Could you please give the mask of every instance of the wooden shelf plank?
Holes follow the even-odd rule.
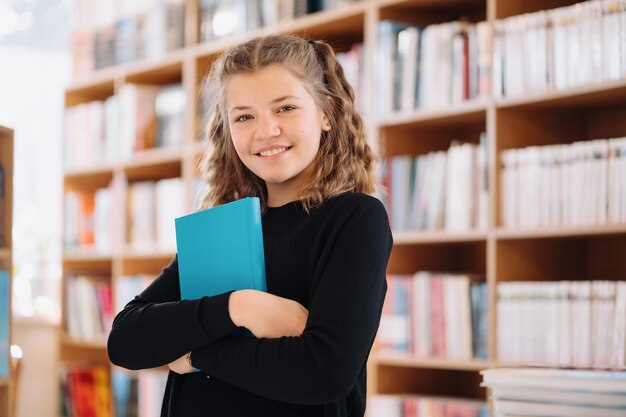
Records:
[[[442,231],[393,231],[394,244],[399,245],[421,244],[442,243],[471,242],[481,242],[487,240],[488,234],[486,231],[477,231],[459,232],[455,233]]]
[[[123,170],[126,176],[131,180],[147,180],[177,177],[182,176],[182,169],[183,151],[179,149],[156,148],[139,152],[133,156],[131,160],[123,164]]]
[[[398,127],[409,128],[430,127],[439,125],[446,126],[463,124],[484,123],[486,119],[487,100],[473,100],[445,109],[439,109],[419,110],[412,113],[396,114],[383,118],[379,122],[379,128]]]
[[[63,253],[63,263],[78,263],[76,262],[84,263],[88,263],[92,262],[96,263],[107,262],[112,262],[112,253],[104,253],[100,251],[95,248],[79,248],[75,249],[65,249]]]
[[[72,347],[81,348],[91,349],[106,350],[107,346],[107,339],[89,340],[79,340],[71,337],[67,332],[63,331],[62,333],[61,342],[63,345]]]
[[[377,365],[413,368],[444,369],[455,370],[478,371],[491,368],[496,367],[496,363],[482,360],[454,360],[442,358],[422,358],[402,356],[381,355],[371,357]]]
[[[150,250],[136,250],[131,247],[127,247],[121,254],[121,259],[125,262],[130,262],[137,261],[135,262],[152,261],[162,261],[168,262],[175,256],[175,252],[171,251],[163,251],[158,249]]]
[[[529,230],[516,230],[500,228],[494,232],[496,239],[501,240],[543,239],[581,237],[588,237],[626,234],[626,224],[620,225],[588,226],[577,227],[557,228],[545,228]]]
[[[535,109],[558,108],[572,108],[583,107],[591,105],[614,104],[623,104],[626,96],[626,80],[593,84],[576,87],[561,91],[553,91],[545,93],[535,94],[526,94],[521,97],[504,98],[495,100],[496,107],[500,109]]]
[[[485,1],[471,0],[378,0],[374,2],[382,9],[393,7],[398,7],[411,6],[412,8],[427,7],[439,7],[446,6],[444,7],[476,6],[485,7]]]

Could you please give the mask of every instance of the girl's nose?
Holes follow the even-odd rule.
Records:
[[[265,116],[260,116],[257,120],[256,130],[255,131],[255,138],[261,140],[271,138],[280,135],[280,127],[277,121],[273,117]]]

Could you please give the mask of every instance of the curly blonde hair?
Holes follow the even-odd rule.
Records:
[[[331,46],[321,41],[314,41],[288,35],[272,35],[253,39],[229,49],[218,57],[204,81],[203,94],[208,110],[205,140],[210,148],[199,162],[199,171],[208,185],[200,208],[204,209],[233,201],[241,198],[255,196],[260,198],[263,211],[267,201],[267,191],[264,181],[248,169],[240,160],[234,148],[230,134],[226,107],[225,86],[228,78],[236,74],[251,73],[272,65],[281,65],[301,80],[320,108],[328,118],[331,128],[329,132],[323,132],[319,150],[315,161],[313,178],[300,192],[299,199],[307,212],[329,198],[345,192],[358,192],[372,194],[375,188],[374,169],[375,156],[368,144],[362,119],[355,107],[353,90],[348,82]]]

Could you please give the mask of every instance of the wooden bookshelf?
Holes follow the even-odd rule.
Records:
[[[162,59],[136,62],[99,70],[72,82],[65,95],[66,107],[106,98],[119,92],[126,83],[162,85],[180,81],[187,95],[184,129],[184,142],[179,150],[152,150],[118,163],[67,172],[64,177],[64,190],[96,190],[114,179],[122,182],[123,200],[115,207],[121,218],[118,234],[123,237],[128,233],[125,212],[128,185],[137,181],[181,177],[185,185],[186,211],[192,211],[192,189],[196,161],[204,147],[197,142],[202,135],[202,126],[198,117],[201,82],[215,57],[227,47],[255,36],[273,33],[294,33],[328,41],[339,50],[346,50],[353,42],[366,42],[368,52],[364,60],[362,97],[366,98],[364,117],[373,147],[381,157],[416,155],[448,149],[452,141],[478,143],[481,132],[486,132],[487,141],[489,196],[487,229],[463,232],[425,231],[394,231],[394,245],[388,269],[389,274],[411,274],[421,270],[437,270],[485,275],[488,287],[488,359],[457,361],[439,358],[403,358],[377,355],[375,348],[370,356],[368,381],[370,393],[443,395],[486,399],[486,391],[480,387],[480,370],[504,365],[498,360],[496,341],[496,290],[498,283],[515,280],[626,279],[626,225],[520,229],[504,228],[502,196],[501,153],[505,150],[599,138],[626,136],[626,80],[608,82],[512,98],[485,98],[439,109],[388,115],[377,115],[375,100],[376,49],[378,45],[378,23],[385,19],[396,19],[425,25],[463,19],[475,22],[486,20],[493,24],[496,19],[577,3],[566,0],[512,2],[505,0],[365,0],[337,11],[328,11],[299,18],[290,23],[262,29],[234,38],[200,43],[198,1],[188,0],[186,48],[166,54]],[[131,249],[124,239],[115,243],[111,254],[104,254],[85,248],[66,250],[63,257],[64,277],[75,271],[110,274],[113,284],[127,274],[158,274],[174,254],[166,251],[139,251]],[[105,346],[100,342],[79,342],[63,336],[60,360],[69,362],[86,358],[107,362]]]
[[[2,226],[0,230],[4,239],[4,244],[0,246],[0,270],[9,271],[9,285],[8,310],[9,314],[8,321],[9,328],[7,349],[11,347],[12,333],[11,295],[12,291],[12,274],[13,244],[12,239],[13,209],[13,179],[14,135],[13,130],[0,125],[0,163],[4,172],[4,197],[0,202],[2,205],[0,207]],[[9,374],[0,377],[0,416],[5,417],[13,416],[15,404],[15,398],[17,386],[16,381],[17,376],[13,369],[13,365],[9,351],[8,354],[6,366]]]

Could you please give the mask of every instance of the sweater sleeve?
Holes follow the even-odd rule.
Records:
[[[210,297],[205,297],[195,300],[180,300],[179,278],[177,256],[145,290],[131,301],[116,315],[108,341],[108,352],[111,363],[129,369],[144,369],[166,365],[186,353],[226,336],[236,328],[229,315],[228,304],[230,292]]]
[[[310,405],[331,403],[346,397],[356,384],[359,374],[364,367],[378,327],[386,289],[386,268],[392,244],[387,215],[382,205],[376,200],[361,206],[347,219],[330,248],[330,254],[322,268],[312,295],[307,325],[302,336],[271,339],[247,339],[225,338],[192,352],[193,365],[210,375],[267,398],[285,402]]]

